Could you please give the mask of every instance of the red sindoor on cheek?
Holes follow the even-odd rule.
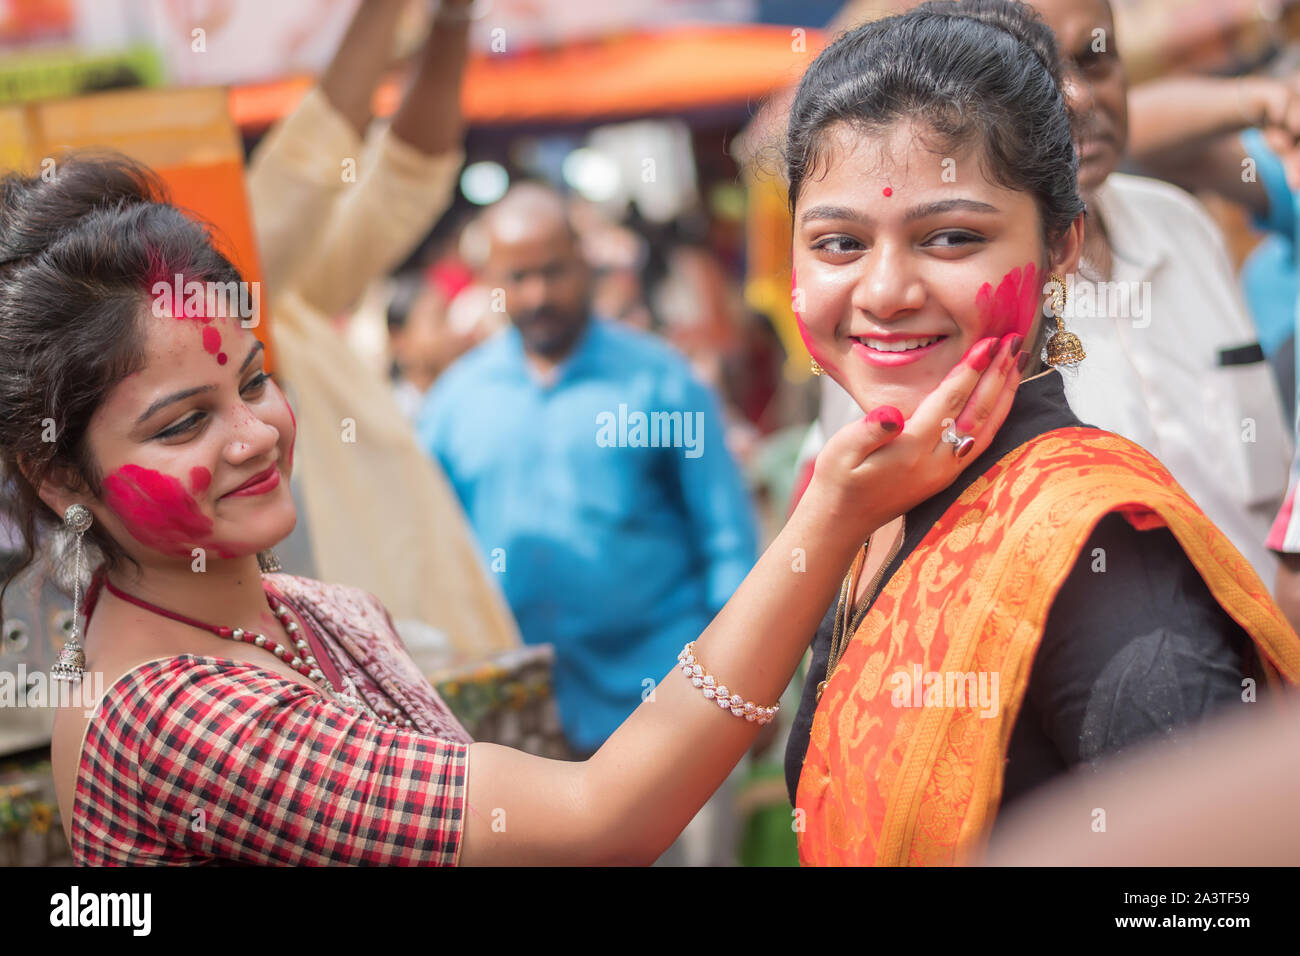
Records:
[[[836,369],[835,365],[827,361],[824,355],[814,344],[802,316],[792,305],[796,320],[796,326],[808,352],[817,363],[824,369],[829,371]],[[797,277],[796,272],[792,266],[791,302],[794,303],[794,298],[797,287]]]
[[[212,521],[202,513],[193,498],[186,492],[178,478],[128,463],[104,480],[104,502],[119,516],[129,533],[139,542],[160,552],[175,556],[189,557],[191,550],[202,543],[212,529]],[[221,552],[220,557],[231,556]]]
[[[286,469],[288,471],[292,470],[294,448],[296,444],[296,417],[289,402],[285,398],[285,404],[289,414],[293,428],[293,434],[291,438],[290,448],[287,456]]]
[[[1009,333],[1016,333],[1027,338],[1037,309],[1039,276],[1036,264],[1030,261],[1023,267],[1016,267],[1005,274],[995,291],[991,283],[986,282],[976,293],[975,303],[980,319],[981,327],[977,331],[977,337],[982,338],[988,336],[1000,337]]]
[[[194,493],[198,494],[203,492],[210,486],[211,478],[211,473],[206,467],[196,467],[191,469],[190,474],[191,487]]]

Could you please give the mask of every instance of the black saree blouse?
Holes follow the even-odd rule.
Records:
[[[1256,653],[1250,636],[1220,606],[1168,528],[1138,531],[1116,512],[1099,521],[1053,603],[1009,744],[1000,810],[1038,786],[1078,764],[1095,762],[1140,740],[1164,734],[1242,699],[1243,677],[1259,677]],[[1059,372],[1020,385],[1012,409],[992,443],[948,488],[907,512],[903,544],[884,570],[877,595],[945,511],[976,478],[1021,444],[1052,429],[1084,425],[1069,408]],[[787,746],[785,768],[790,799],[793,805],[816,706],[816,685],[826,677],[836,606],[831,604],[813,639],[811,664]]]

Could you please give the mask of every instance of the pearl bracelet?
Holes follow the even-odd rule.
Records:
[[[762,707],[743,699],[739,694],[731,695],[726,685],[718,685],[714,677],[706,673],[694,656],[695,642],[692,641],[685,646],[678,656],[678,664],[683,674],[690,679],[694,686],[701,689],[706,699],[712,700],[722,709],[729,709],[734,716],[743,717],[746,721],[764,725],[771,722],[780,708],[779,702],[773,707]]]

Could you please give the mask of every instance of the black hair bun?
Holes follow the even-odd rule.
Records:
[[[0,180],[0,267],[39,255],[87,216],[103,211],[117,211],[129,206],[166,200],[166,188],[156,174],[134,160],[117,153],[99,155],[80,153],[69,160],[45,166],[41,173],[30,177],[11,172]]]

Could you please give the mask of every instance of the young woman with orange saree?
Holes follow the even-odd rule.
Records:
[[[1078,339],[1040,316],[1063,312],[1065,282],[1079,262],[1085,218],[1077,187],[1077,159],[1051,31],[1023,4],[998,0],[929,3],[838,36],[807,70],[791,109],[787,140],[795,303],[813,360],[866,409],[886,402],[907,413],[976,339],[1009,331],[1024,335],[1035,358],[993,443],[955,482],[878,531],[864,544],[815,635],[811,669],[787,751],[787,779],[801,827],[799,856],[807,864],[947,864],[973,860],[1004,804],[1073,766],[1101,758],[1142,737],[1197,721],[1234,702],[1255,700],[1256,684],[1296,683],[1300,676],[1300,643],[1251,568],[1149,452],[1117,436],[1083,425],[1068,408],[1058,368],[1084,359]],[[958,415],[949,441],[968,430]]]

